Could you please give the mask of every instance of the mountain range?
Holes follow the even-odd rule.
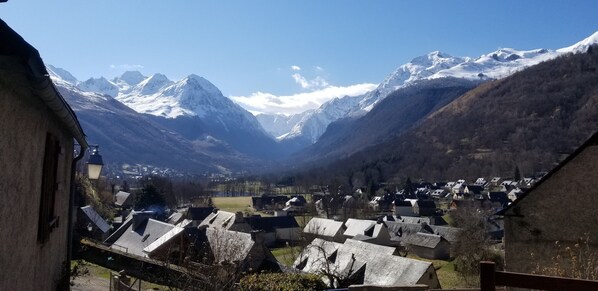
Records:
[[[157,165],[187,171],[225,171],[264,170],[281,161],[296,166],[319,165],[358,155],[372,147],[390,142],[420,126],[439,111],[456,102],[471,90],[487,83],[491,83],[558,57],[587,51],[589,46],[598,42],[598,33],[569,47],[556,50],[539,49],[524,51],[512,49],[501,49],[476,58],[456,57],[437,51],[416,58],[393,71],[376,89],[361,96],[336,98],[323,104],[319,108],[291,116],[277,115],[253,115],[223,95],[215,85],[200,76],[190,75],[178,81],[171,80],[162,74],[148,76],[132,71],[110,80],[102,77],[80,81],[64,69],[47,66],[56,85],[73,107],[92,142],[101,144],[117,164]]]
[[[402,133],[385,141],[322,165],[314,165],[302,174],[324,179],[334,177],[355,187],[383,181],[404,181],[407,177],[431,180],[460,179],[472,179],[491,176],[511,177],[517,168],[525,175],[531,176],[539,172],[548,171],[598,130],[598,46],[593,46],[585,53],[567,54],[528,68],[503,79],[483,83],[430,114]],[[392,95],[381,103],[391,99]]]
[[[48,65],[48,70],[55,84],[74,109],[91,141],[100,144],[109,157],[119,164],[134,164],[151,165],[195,172],[255,169],[264,164],[264,161],[276,156],[280,148],[270,136],[263,131],[256,118],[226,97],[212,84],[199,76],[191,75],[179,81],[171,81],[161,74],[157,74],[147,77],[138,72],[128,72],[110,81],[105,78],[94,78],[81,82],[65,70]]]
[[[430,80],[450,77],[475,81],[485,81],[503,78],[523,69],[568,53],[581,52],[587,50],[588,46],[598,42],[598,32],[585,39],[568,47],[555,50],[544,49],[524,50],[519,50],[508,48],[502,48],[475,58],[467,57],[455,57],[443,52],[436,51],[415,58],[408,63],[400,66],[383,80],[376,89],[362,96],[334,99],[321,105],[318,109],[302,116],[298,122],[290,127],[291,131],[277,135],[280,140],[288,139],[303,142],[307,146],[316,142],[325,131],[329,124],[342,118],[361,116],[372,110],[375,105],[395,91],[423,80]],[[266,122],[261,123],[268,132],[273,125]],[[267,119],[263,116],[262,121]]]

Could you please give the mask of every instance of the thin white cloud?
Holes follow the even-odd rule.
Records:
[[[143,65],[137,64],[122,64],[118,65],[112,64],[109,67],[112,69],[117,69],[132,70],[143,69],[144,67]]]
[[[301,67],[294,65],[292,65],[291,68],[293,71],[300,71],[301,69]]]
[[[298,73],[296,73],[292,75],[292,77],[296,83],[298,83],[302,88],[307,89],[311,89],[324,88],[329,86],[329,84],[323,77],[319,76],[311,80],[307,80],[305,77]]]
[[[282,96],[278,96],[270,93],[262,92],[255,92],[248,96],[231,96],[230,98],[247,110],[253,113],[271,113],[294,114],[302,112],[311,109],[315,109],[324,103],[334,98],[340,98],[346,96],[358,96],[366,93],[376,88],[377,84],[364,83],[344,87],[336,86],[328,86],[324,88],[310,92],[300,93],[292,95]]]

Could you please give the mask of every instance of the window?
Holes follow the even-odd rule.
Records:
[[[43,165],[41,192],[41,199],[39,213],[38,236],[38,243],[44,243],[48,241],[50,232],[59,225],[59,217],[56,216],[54,207],[57,188],[57,180],[58,160],[60,153],[60,145],[56,137],[49,133],[48,133],[46,137]]]

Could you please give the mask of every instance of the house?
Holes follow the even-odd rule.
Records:
[[[178,208],[173,211],[167,219],[166,222],[174,225],[178,224],[184,220],[185,220],[186,214],[188,210],[188,208]]]
[[[559,242],[563,252],[566,247],[573,248],[580,238],[587,237],[591,243],[587,247],[594,253],[598,253],[598,230],[595,226],[598,222],[598,193],[593,182],[598,180],[598,133],[594,133],[586,142],[552,170],[538,181],[522,196],[499,213],[504,215],[505,269],[509,271],[529,273],[535,270],[537,265],[549,267],[555,263],[550,259],[556,256],[555,242]]]
[[[74,157],[75,139],[81,148],[77,147],[78,153],[84,153],[88,145],[77,117],[53,84],[38,51],[0,19],[0,108],[0,185],[4,202],[0,204],[0,270],[0,290],[51,290],[68,288],[69,276],[65,275],[64,266],[70,266],[70,239],[72,235],[72,220],[75,216],[75,209],[69,206],[73,203],[71,185],[77,161],[84,155]]]
[[[213,207],[189,207],[186,212],[185,219],[192,221],[193,226],[197,226],[211,214],[214,212],[215,208]]]
[[[507,194],[508,199],[512,202],[513,202],[519,198],[519,197],[523,195],[524,191],[519,188],[516,188],[512,190]]]
[[[408,247],[409,251],[413,252],[418,256],[422,258],[428,259],[439,260],[449,259],[450,257],[451,244],[443,237],[441,235],[419,232],[406,238],[404,242]]]
[[[406,216],[415,216],[415,215],[412,202],[408,200],[396,199],[394,202],[394,212],[395,216],[399,217]]]
[[[432,216],[436,214],[437,207],[436,206],[435,202],[432,200],[419,200],[414,204],[413,209],[413,213],[417,216]]]
[[[391,245],[390,237],[387,226],[382,220],[377,221],[369,220],[353,219],[349,218],[345,223],[346,228],[343,234],[346,238],[351,238],[357,240],[380,245]]]
[[[426,223],[407,223],[395,221],[386,222],[392,241],[397,242],[402,246],[407,246],[411,236],[415,236],[418,233],[423,233],[439,235],[449,243],[449,247],[452,251],[453,248],[459,240],[461,230],[462,229],[448,226],[430,225]]]
[[[424,284],[431,288],[441,288],[432,263],[397,256],[395,247],[380,246],[350,239],[346,240],[343,244],[318,239],[314,239],[302,252],[293,264],[294,268],[305,272],[323,275],[325,281],[329,280],[326,274],[344,278],[354,284],[359,284],[385,286],[410,286],[418,284]]]
[[[205,231],[210,250],[214,261],[219,263],[228,262],[237,262],[241,268],[238,272],[257,271],[263,269],[264,265],[277,261],[270,251],[255,233],[247,233],[209,227]]]
[[[296,242],[300,240],[301,234],[301,230],[296,220],[293,216],[286,216],[264,217],[257,215],[245,217],[245,220],[250,226],[253,231],[259,231],[264,240],[264,243],[268,246],[272,246],[277,243],[290,242]]]
[[[446,197],[448,193],[445,189],[441,188],[437,189],[436,189],[431,192],[431,197],[436,198],[444,198]]]
[[[305,212],[305,210],[307,203],[306,199],[302,196],[294,196],[285,203],[285,208],[282,209],[288,213],[301,213]]]
[[[89,206],[80,207],[77,212],[77,217],[76,228],[79,234],[85,235],[86,237],[94,239],[100,241],[104,241],[108,237],[110,230],[110,226],[95,210],[92,206],[88,205]]]
[[[463,192],[464,190],[467,185],[465,181],[466,180],[460,179],[453,185],[451,189],[451,193],[456,194],[463,194]]]
[[[346,227],[344,223],[339,221],[335,221],[330,219],[326,219],[314,217],[308,222],[303,231],[307,235],[326,240],[337,242],[344,242],[345,240],[344,234]]]
[[[225,229],[233,231],[237,231],[244,232],[248,233],[252,231],[251,226],[244,220],[243,213],[239,212],[235,213],[223,211],[215,209],[199,224],[200,227],[204,226],[212,228]]]
[[[115,200],[114,204],[119,207],[124,208],[133,208],[135,203],[135,195],[131,193],[123,191],[119,191],[119,192],[115,194]]]
[[[479,178],[477,178],[477,179],[474,183],[473,185],[478,186],[484,187],[488,182],[484,179],[486,178],[481,177]]]
[[[131,218],[124,222],[122,226],[119,228],[103,242],[115,250],[142,257],[148,257],[148,253],[143,250],[174,228],[174,225],[159,221],[152,218],[150,218],[156,215],[150,211],[134,211]]]
[[[189,235],[185,235],[190,228],[186,228],[191,225],[191,220],[184,220],[173,227],[164,234],[147,246],[143,248],[143,252],[150,258],[155,259],[172,262],[181,261],[187,251],[190,242],[188,238]]]
[[[493,177],[490,182],[489,185],[490,186],[499,186],[502,180],[502,178],[500,177]]]

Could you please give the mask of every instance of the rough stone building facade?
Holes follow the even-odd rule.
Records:
[[[69,210],[73,157],[74,138],[82,145],[87,145],[81,128],[73,112],[53,86],[38,52],[26,42],[4,22],[0,20],[0,103],[0,187],[2,198],[0,205],[0,276],[0,290],[55,290],[63,284],[69,259],[69,222],[74,212]]]
[[[509,271],[530,273],[538,267],[543,268],[552,265],[551,258],[556,256],[555,241],[559,242],[563,248],[574,245],[580,237],[588,234],[591,242],[590,248],[598,255],[598,191],[596,185],[598,178],[598,132],[565,160],[533,186],[529,191],[503,211],[505,226],[505,268]]]

